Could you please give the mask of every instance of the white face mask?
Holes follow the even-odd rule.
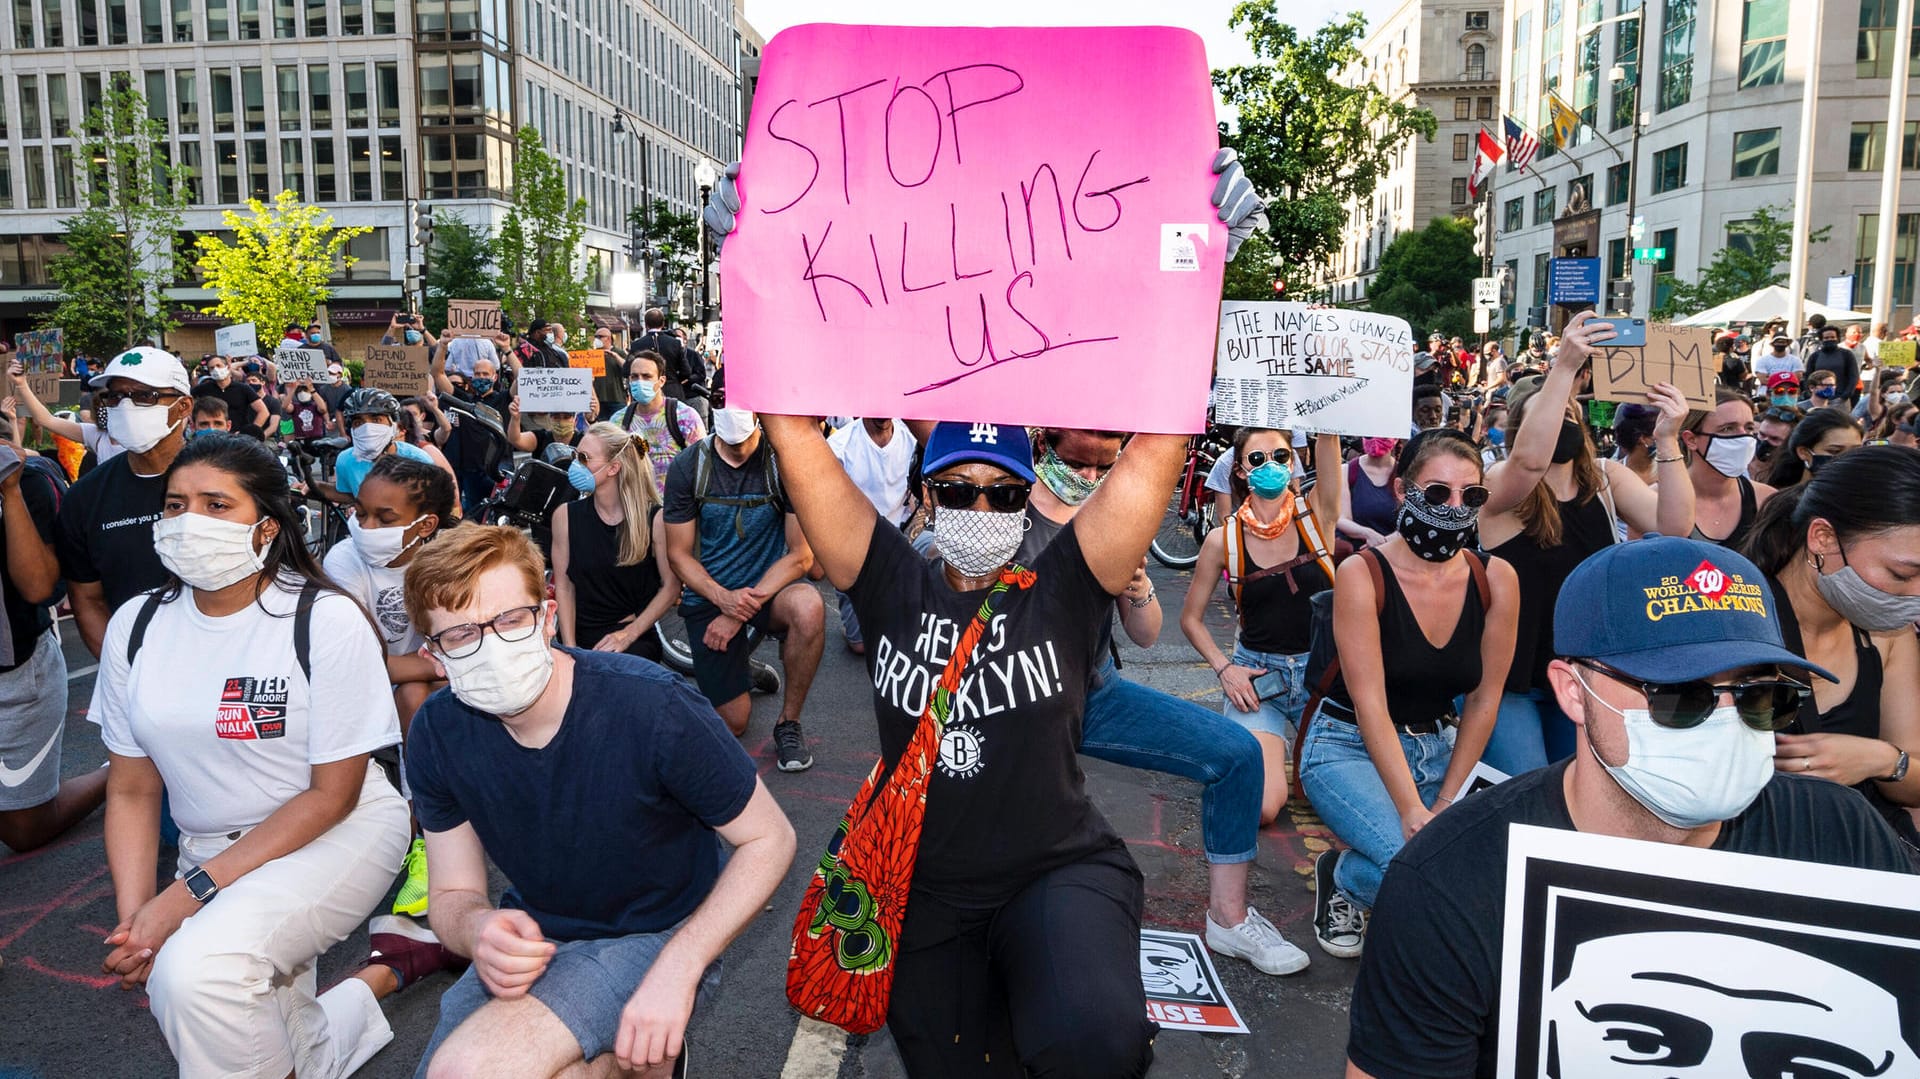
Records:
[[[209,368],[209,376],[216,381],[225,380],[229,374],[229,369],[225,366],[216,365]]]
[[[511,717],[526,711],[543,693],[552,675],[553,659],[547,636],[547,618],[543,607],[540,628],[521,641],[504,641],[494,633],[487,633],[474,653],[461,658],[436,657],[446,671],[452,691],[460,701],[477,710],[498,717]]]
[[[108,434],[113,440],[133,453],[144,453],[160,443],[180,425],[180,421],[168,422],[167,417],[171,407],[167,405],[138,405],[128,401],[124,401],[108,410]]]
[[[354,453],[363,460],[371,460],[384,451],[393,440],[396,430],[395,425],[367,422],[351,430]]]
[[[1734,478],[1744,475],[1757,452],[1757,437],[1750,435],[1733,436],[1712,436],[1703,456],[1708,465],[1724,476]]]
[[[995,572],[1012,560],[1024,537],[1027,522],[1024,513],[941,509],[936,511],[933,523],[938,549],[943,560],[964,576],[979,577]]]
[[[1619,767],[1608,763],[1593,749],[1593,755],[1622,788],[1652,814],[1675,828],[1691,829],[1735,817],[1749,807],[1774,774],[1774,736],[1746,725],[1733,705],[1716,708],[1700,725],[1686,730],[1660,726],[1646,709],[1621,710],[1602,701],[1576,672],[1576,678],[1597,703],[1623,718],[1628,741],[1628,760]]]
[[[298,402],[303,404],[311,402],[312,394],[306,391],[301,391],[295,395]]]
[[[189,512],[154,522],[153,534],[156,551],[165,567],[188,586],[201,591],[217,591],[260,572],[264,567],[264,552],[255,548],[255,533],[260,522],[244,524]]]
[[[751,439],[757,427],[756,414],[750,410],[730,407],[712,410],[714,434],[728,445],[739,445]]]
[[[405,525],[386,527],[363,527],[357,514],[352,514],[346,519],[351,540],[361,557],[371,566],[388,567],[409,548],[426,537],[418,537],[410,544],[404,540],[404,533],[415,524],[424,519],[424,515]]]

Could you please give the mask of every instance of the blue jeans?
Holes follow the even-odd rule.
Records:
[[[1084,714],[1080,752],[1115,764],[1181,776],[1205,784],[1202,796],[1203,842],[1209,864],[1248,863],[1255,858],[1264,784],[1264,763],[1259,743],[1241,726],[1203,707],[1121,678],[1111,662],[1104,662],[1091,679]]]
[[[1550,690],[1535,689],[1525,693],[1506,692],[1501,697],[1495,726],[1481,759],[1489,765],[1514,776],[1543,767],[1549,763],[1570,757],[1575,749],[1575,726],[1558,705]]]
[[[1305,653],[1294,655],[1254,651],[1237,642],[1231,658],[1232,665],[1278,673],[1285,687],[1281,695],[1260,701],[1257,710],[1251,713],[1242,712],[1231,700],[1223,697],[1222,714],[1253,732],[1272,734],[1292,744],[1300,716],[1310,696],[1305,674],[1308,657]]]
[[[1300,783],[1320,817],[1349,848],[1340,856],[1335,873],[1335,885],[1358,906],[1373,908],[1386,868],[1405,842],[1399,813],[1366,748],[1358,727],[1322,713],[1313,718],[1301,750]],[[1423,802],[1432,805],[1451,759],[1452,745],[1445,733],[1413,735],[1402,732],[1398,738]]]

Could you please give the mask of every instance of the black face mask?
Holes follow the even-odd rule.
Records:
[[[1775,449],[1774,444],[1763,440],[1759,440],[1756,449],[1756,459],[1763,461],[1769,460]]]
[[[1473,507],[1429,504],[1419,487],[1409,485],[1396,520],[1396,531],[1418,557],[1431,562],[1446,562],[1464,548],[1478,546],[1477,518],[1479,509]]]
[[[1807,471],[1811,474],[1816,474],[1839,455],[1837,454],[1824,454],[1814,453],[1809,455],[1806,464]]]
[[[1569,419],[1564,419],[1556,442],[1552,458],[1553,463],[1557,464],[1572,461],[1577,455],[1584,440],[1584,436],[1580,425]]]

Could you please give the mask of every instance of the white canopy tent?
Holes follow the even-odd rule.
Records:
[[[1723,326],[1736,322],[1759,324],[1776,317],[1787,317],[1792,293],[1784,286],[1772,285],[1677,321],[1680,326]],[[1808,299],[1803,302],[1803,318],[1818,313],[1829,322],[1864,322],[1870,318],[1870,313],[1837,308]]]

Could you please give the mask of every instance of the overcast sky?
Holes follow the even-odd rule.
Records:
[[[1227,25],[1235,0],[918,0],[912,3],[883,0],[746,0],[747,20],[767,38],[789,26],[810,22],[897,25],[1041,26],[1170,25],[1191,29],[1204,39],[1209,67],[1220,68],[1247,62],[1253,57],[1244,39]],[[1366,14],[1372,27],[1398,6],[1396,0],[1285,0],[1281,8],[1304,30],[1318,28],[1339,13],[1357,9]]]

